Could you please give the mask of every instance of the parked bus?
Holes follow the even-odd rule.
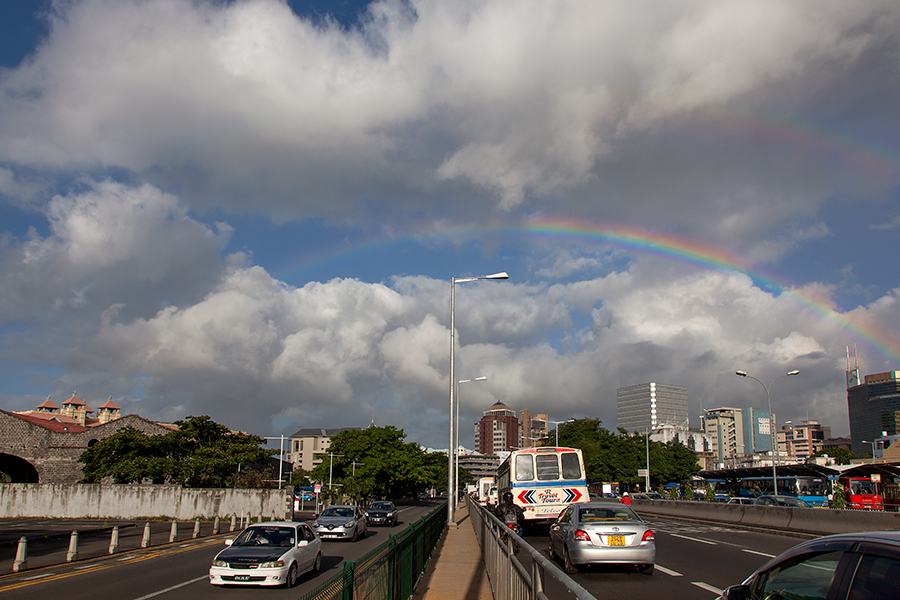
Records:
[[[848,501],[849,507],[853,509],[879,510],[883,510],[884,506],[880,481],[880,477],[873,478],[871,477],[841,477],[839,481],[843,485]]]
[[[491,504],[496,504],[496,486],[494,477],[485,477],[479,479],[477,494],[479,504],[483,506]],[[494,490],[493,499],[491,493],[492,488]]]
[[[714,501],[725,502],[729,499],[729,486],[725,479],[713,479],[693,478],[695,479],[686,480],[681,483],[685,486],[690,486],[695,500],[706,500],[705,496],[707,491],[707,486],[711,489],[714,496]]]
[[[500,497],[507,491],[513,492],[513,502],[522,508],[527,523],[548,522],[556,518],[563,509],[571,503],[588,501],[589,497],[581,449],[554,447],[540,447],[514,451],[499,467],[497,473],[497,486]]]
[[[831,492],[831,485],[826,477],[804,476],[778,476],[778,493],[782,495],[789,495],[798,497],[813,506],[828,506],[828,496]],[[745,497],[755,497],[774,493],[774,487],[772,483],[772,477],[744,477],[740,481],[739,495]]]

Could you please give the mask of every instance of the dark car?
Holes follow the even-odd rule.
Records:
[[[869,600],[900,598],[900,530],[831,535],[804,542],[788,550],[764,565],[741,584],[727,588],[723,595],[723,600],[750,600],[807,598]]]
[[[397,525],[399,512],[393,503],[388,501],[377,501],[371,503],[366,510],[365,514],[369,524],[373,526],[378,525],[393,526]]]
[[[294,587],[302,574],[308,571],[318,572],[321,568],[322,552],[322,542],[306,523],[291,522],[269,522],[250,526],[239,534],[236,539],[227,539],[225,543],[227,547],[216,555],[209,571],[209,581],[214,585],[249,585]]]
[[[764,495],[756,498],[753,505],[776,506],[785,507],[806,508],[811,506],[806,502],[794,496],[780,495]]]

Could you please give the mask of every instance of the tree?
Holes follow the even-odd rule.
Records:
[[[415,495],[431,486],[435,480],[436,470],[433,455],[427,455],[416,443],[404,443],[404,431],[391,426],[383,427],[370,427],[359,430],[345,430],[332,437],[328,453],[322,455],[324,460],[312,470],[310,477],[318,481],[335,483],[343,487],[342,495],[355,500],[366,498],[400,498]],[[443,472],[445,476],[447,455],[443,454],[444,465]]]
[[[842,465],[848,465],[856,456],[853,452],[845,448],[830,448],[817,451],[813,456],[827,456],[835,460],[835,464]]]
[[[186,487],[232,487],[239,483],[239,471],[257,468],[261,465],[267,470],[269,458],[278,451],[263,448],[264,439],[257,436],[231,432],[228,428],[213,421],[207,416],[191,416],[184,420],[175,422],[179,429],[163,435],[149,436],[133,428],[126,428],[107,438],[98,441],[81,455],[80,460],[83,464],[83,483],[98,483],[107,478],[119,484],[144,482],[179,484]],[[249,474],[242,479],[257,488],[257,479]]]

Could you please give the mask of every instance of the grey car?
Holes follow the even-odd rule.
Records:
[[[313,523],[313,529],[322,539],[347,539],[354,541],[361,537],[366,537],[367,521],[365,515],[359,507],[351,505],[333,505],[324,509]]]
[[[765,495],[755,498],[754,505],[806,508],[811,507],[808,503],[794,496],[782,495]]]
[[[868,600],[900,598],[900,531],[892,530],[830,535],[803,542],[771,560],[738,585],[727,588],[722,597],[726,600],[746,600],[810,598],[845,598]]]
[[[590,502],[569,505],[551,526],[550,531],[549,553],[552,560],[562,559],[565,571],[570,574],[576,573],[579,567],[594,564],[615,564],[636,565],[643,574],[652,574],[655,566],[656,551],[654,531],[627,505],[607,502]]]

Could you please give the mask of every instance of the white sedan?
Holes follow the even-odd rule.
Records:
[[[226,548],[216,555],[209,572],[210,583],[214,585],[226,585],[295,586],[300,576],[308,571],[318,572],[321,568],[322,552],[322,541],[306,523],[288,522],[268,522],[253,525],[242,531],[236,539],[226,539]]]

